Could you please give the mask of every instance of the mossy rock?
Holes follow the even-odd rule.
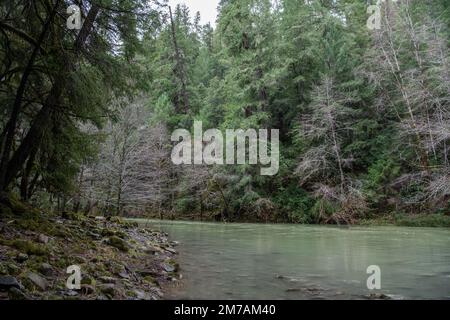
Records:
[[[116,236],[113,236],[109,238],[108,243],[111,246],[116,248],[120,250],[120,251],[127,252],[129,251],[129,247],[126,241]]]
[[[137,296],[136,292],[132,291],[133,290],[129,290],[127,291],[126,292],[126,296],[130,298],[137,298]]]
[[[151,285],[154,285],[159,286],[159,282],[153,277],[148,275],[149,276],[147,276],[142,280],[145,282]]]
[[[123,227],[127,229],[138,228],[139,226],[140,225],[136,222],[132,221],[124,221],[123,223]]]
[[[80,213],[68,212],[64,212],[61,214],[62,218],[69,220],[76,221],[83,221],[87,220],[87,218],[84,214]]]
[[[46,247],[42,245],[26,240],[1,240],[0,243],[7,246],[12,247],[23,253],[25,253],[29,255],[44,256],[48,255],[48,251]]]
[[[15,224],[21,229],[31,231],[39,231],[41,227],[40,226],[40,222],[36,220],[32,219],[22,219],[15,222]]]
[[[127,238],[127,234],[126,233],[119,230],[120,231],[116,231],[116,236],[117,236],[123,239]]]
[[[104,237],[109,237],[116,236],[121,238],[124,239],[127,237],[127,234],[124,232],[116,229],[106,228],[101,230],[101,235]]]
[[[101,230],[101,235],[104,237],[109,237],[116,236],[116,231],[111,229],[106,228]]]
[[[14,194],[2,194],[0,197],[0,211],[3,216],[13,217],[14,216],[19,216],[22,218],[34,218],[39,217],[43,214],[38,210],[25,203],[21,202]]]
[[[110,221],[114,223],[121,224],[125,221],[120,217],[116,216],[114,216],[110,218]]]
[[[56,228],[52,229],[49,233],[49,235],[56,237],[63,238],[67,237],[69,235],[66,228],[61,226],[59,227],[61,228]]]
[[[112,272],[114,274],[120,274],[121,272],[125,272],[126,269],[125,268],[122,264],[113,261],[112,260],[110,264],[109,262],[109,267],[108,265],[110,272]]]
[[[54,263],[54,265],[56,268],[63,269],[70,265],[72,265],[63,257],[59,257]]]
[[[0,275],[5,275],[9,274],[9,271],[7,265],[2,262],[1,264],[0,262]]]
[[[138,253],[135,249],[130,249],[128,253],[130,258],[134,259],[142,257],[143,255]]]
[[[113,284],[101,284],[103,285],[99,285],[98,287],[101,292],[110,298],[113,298],[115,295],[116,297],[117,291],[116,286]]]
[[[29,291],[33,291],[37,290],[37,289],[33,282],[25,276],[22,275],[20,278],[20,281],[23,286]]]
[[[105,272],[106,270],[106,268],[104,264],[100,262],[98,263],[96,263],[95,266],[95,270],[101,272]]]
[[[96,224],[94,222],[90,221],[90,218],[88,217],[83,217],[86,219],[82,220],[81,225],[84,228],[88,227],[89,228],[95,228]]]
[[[87,285],[94,286],[96,285],[96,280],[88,276],[84,276],[81,281],[82,286],[83,285]]]

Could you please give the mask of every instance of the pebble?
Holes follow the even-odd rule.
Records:
[[[79,295],[77,294],[79,293],[73,290],[66,290],[68,291],[64,291],[63,294],[63,295],[71,297]]]
[[[52,276],[54,272],[54,271],[51,265],[47,263],[42,263],[40,266],[39,271],[45,276]]]
[[[120,274],[119,272],[119,276],[124,279],[130,279],[130,275],[129,274],[125,272],[121,272]]]
[[[41,234],[38,237],[38,242],[42,243],[43,244],[48,244],[49,240],[49,237],[45,235]]]
[[[163,264],[162,267],[166,272],[171,273],[169,272],[173,272],[175,271],[175,267],[169,264]]]

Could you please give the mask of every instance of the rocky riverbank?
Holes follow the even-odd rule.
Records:
[[[77,214],[50,215],[31,209],[23,208],[22,212],[13,213],[3,207],[0,213],[0,299],[79,299],[88,300],[103,299],[158,300],[164,297],[164,286],[181,279],[176,261],[176,243],[169,241],[167,234],[141,227],[135,223],[127,222],[117,218],[90,217]],[[72,274],[67,272],[70,266],[79,267],[82,279],[80,288],[69,289],[66,282]]]

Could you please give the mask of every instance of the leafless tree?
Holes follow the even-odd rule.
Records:
[[[126,100],[117,102],[118,121],[109,123],[101,133],[105,138],[96,162],[83,168],[82,194],[90,211],[95,206],[100,207],[108,213],[120,213],[125,210],[145,212],[147,208],[161,208],[167,196],[166,188],[170,187],[170,141],[166,127],[162,124],[149,125],[151,116],[145,106],[145,98],[130,102]]]
[[[409,203],[423,203],[444,196],[446,188],[441,188],[449,169],[448,149],[450,125],[450,78],[449,73],[450,59],[447,42],[443,35],[443,29],[447,27],[436,18],[431,17],[425,14],[418,20],[412,18],[411,9],[412,1],[406,0],[395,3],[383,2],[383,19],[382,28],[374,34],[374,49],[368,58],[370,63],[369,70],[366,74],[369,80],[376,84],[383,99],[376,107],[378,109],[380,104],[384,104],[387,111],[392,110],[397,117],[402,141],[410,141],[410,149],[416,151],[418,161],[416,172],[412,172],[397,179],[393,185],[404,188],[414,184],[422,186],[424,191],[415,193],[411,199],[404,199]]]
[[[347,161],[343,156],[341,148],[342,136],[348,128],[344,120],[351,111],[345,104],[352,98],[343,96],[337,89],[331,77],[325,77],[321,84],[316,87],[313,96],[313,101],[309,107],[310,113],[302,117],[300,135],[308,141],[321,143],[320,145],[309,149],[302,158],[297,168],[296,172],[305,183],[315,175],[321,175],[325,178],[331,170],[337,170],[339,174],[341,190],[345,188],[345,181],[344,166]]]

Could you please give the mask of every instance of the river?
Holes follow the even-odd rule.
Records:
[[[395,299],[450,299],[450,229],[387,227],[353,227],[347,228],[320,226],[286,225],[226,224],[185,222],[173,222],[147,221],[152,228],[161,229],[170,234],[171,239],[180,242],[178,249],[180,254],[178,259],[183,277],[183,285],[172,292],[169,298],[176,299],[363,299],[372,294],[383,294]],[[381,290],[370,291],[367,287],[367,268],[372,265],[379,266],[381,271]]]

